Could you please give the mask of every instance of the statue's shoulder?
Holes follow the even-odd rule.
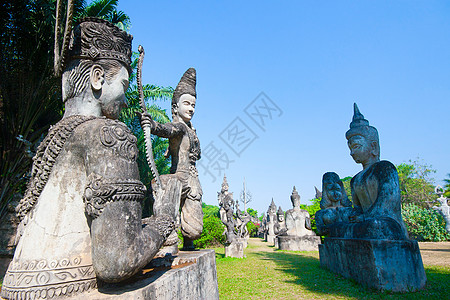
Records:
[[[96,151],[96,149],[109,149],[115,153],[119,154],[121,156],[133,161],[137,159],[138,154],[137,143],[136,145],[137,139],[125,124],[117,120],[108,119],[103,117],[98,117],[87,121],[80,125],[76,130],[74,138],[78,140],[78,144]]]
[[[381,175],[385,175],[391,173],[397,173],[397,170],[395,166],[391,162],[386,160],[381,160],[383,161],[380,161],[371,166],[372,170],[375,174]]]

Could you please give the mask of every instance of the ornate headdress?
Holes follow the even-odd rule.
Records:
[[[174,91],[172,99],[172,104],[174,104],[178,103],[179,98],[184,94],[188,94],[193,96],[196,97],[196,70],[193,68],[189,68],[183,75]]]
[[[132,36],[106,20],[89,17],[81,20],[79,24],[75,26],[71,34],[67,54],[63,57],[62,70],[67,62],[73,59],[88,59],[93,61],[103,59],[114,59],[123,63],[131,73],[131,56]]]
[[[278,208],[277,215],[284,215],[284,211],[282,210],[281,206]]]
[[[346,132],[346,136],[347,140],[351,138],[352,136],[359,135],[369,138],[370,140],[374,140],[379,141],[377,129],[374,127],[369,125],[369,123],[360,112],[356,103],[354,103],[354,113],[352,121],[350,124],[350,129]]]

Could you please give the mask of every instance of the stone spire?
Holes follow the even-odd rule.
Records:
[[[277,208],[274,202],[273,197],[271,203],[269,207],[269,212],[276,213],[277,209]]]
[[[317,199],[321,199],[322,197],[322,193],[315,185],[315,198]]]

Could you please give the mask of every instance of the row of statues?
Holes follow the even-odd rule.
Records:
[[[320,238],[312,231],[311,224],[311,219],[308,211],[300,208],[300,197],[294,185],[292,194],[290,198],[292,203],[293,208],[284,212],[280,206],[277,211],[273,198],[262,224],[265,240],[281,250],[308,251],[317,250],[318,246],[320,243]]]
[[[121,111],[126,105],[125,93],[131,71],[132,36],[106,21],[94,18],[85,18],[73,30],[62,63],[62,92],[65,109],[63,119],[52,127],[37,151],[28,188],[17,208],[20,223],[16,239],[17,245],[13,259],[4,278],[0,297],[7,299],[26,299],[51,297],[56,291],[59,296],[71,296],[97,288],[97,282],[121,282],[135,274],[152,260],[164,244],[178,246],[175,228],[180,226],[185,249],[192,250],[194,240],[200,237],[203,225],[203,218],[201,206],[202,192],[195,163],[200,157],[200,143],[191,121],[196,105],[196,71],[191,67],[182,77],[174,92],[172,100],[172,123],[161,124],[151,119],[150,114],[144,113],[141,120],[142,126],[150,125],[152,133],[170,139],[168,153],[172,160],[170,174],[161,176],[162,189],[154,200],[153,215],[142,220],[142,201],[148,194],[139,177],[137,139],[126,125],[117,120]],[[167,239],[175,234],[175,239]]]

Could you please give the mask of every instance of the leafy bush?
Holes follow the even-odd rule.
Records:
[[[450,239],[450,234],[446,232],[445,227],[446,224],[444,218],[436,211],[432,209],[423,208],[411,203],[402,205],[402,216],[409,234],[411,238],[420,241],[432,241],[436,242],[448,240]]]
[[[312,204],[310,205],[301,205],[300,208],[303,209],[307,210],[310,215],[311,223],[311,228],[315,233],[317,230],[317,228],[315,218],[315,213],[320,210],[320,199],[316,199],[316,198],[311,200]]]
[[[250,236],[252,237],[256,237],[258,233],[259,225],[256,225],[252,222],[248,222],[246,225],[246,227],[248,231]]]
[[[226,239],[224,232],[225,227],[220,219],[214,216],[208,216],[203,219],[203,230],[199,239],[194,241],[194,246],[200,248],[205,248],[209,247],[220,246],[224,244]]]

